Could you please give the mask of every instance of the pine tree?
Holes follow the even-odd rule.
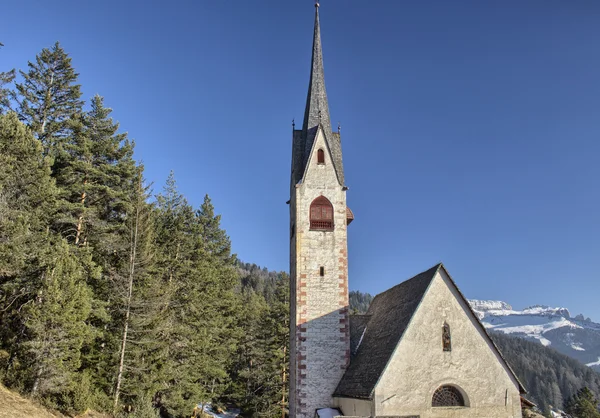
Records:
[[[10,103],[10,99],[12,92],[8,89],[3,86],[10,84],[14,80],[15,76],[15,70],[13,69],[6,72],[0,72],[0,114],[3,114],[11,109]]]
[[[18,109],[19,118],[31,128],[37,139],[41,141],[45,155],[51,154],[55,155],[61,152],[64,140],[69,134],[68,120],[75,115],[81,113],[83,102],[81,98],[80,85],[76,84],[78,75],[74,70],[71,64],[71,60],[57,41],[51,49],[44,48],[36,57],[35,62],[28,62],[29,72],[20,72],[24,82],[16,84]]]
[[[86,371],[95,385],[108,395],[115,388],[114,375],[117,347],[120,340],[120,325],[122,320],[120,295],[123,271],[127,271],[130,244],[128,223],[138,187],[137,180],[142,170],[133,159],[133,143],[128,140],[126,134],[118,133],[119,125],[110,118],[111,109],[104,107],[103,98],[97,95],[91,100],[91,109],[86,113],[74,115],[67,123],[71,133],[69,139],[62,144],[64,152],[55,156],[53,172],[59,190],[58,213],[52,224],[54,230],[58,232],[75,247],[88,248],[92,251],[94,262],[101,268],[102,274],[90,279],[94,297],[90,322],[94,327],[94,339],[84,347],[82,370]]]
[[[171,171],[161,194],[156,196],[156,219],[157,273],[160,277],[162,285],[161,292],[162,315],[163,323],[161,327],[161,341],[166,342],[167,353],[162,360],[162,376],[166,382],[174,382],[178,380],[179,364],[178,356],[185,348],[175,343],[177,336],[185,333],[185,327],[177,321],[182,310],[180,292],[184,292],[184,285],[190,277],[194,277],[194,269],[191,261],[195,247],[194,232],[195,216],[194,211],[182,194],[178,191],[174,173]],[[156,402],[158,406],[167,408],[169,403],[168,388],[164,386],[156,395]]]
[[[120,320],[121,328],[119,347],[118,364],[116,370],[113,408],[116,413],[119,409],[120,401],[123,396],[128,404],[132,404],[143,399],[151,399],[158,390],[156,383],[159,378],[155,371],[162,366],[156,357],[161,357],[161,342],[158,338],[161,322],[160,282],[155,274],[155,257],[153,211],[147,202],[148,194],[147,188],[142,186],[141,167],[138,177],[138,186],[132,199],[133,204],[129,216],[129,253],[128,262],[118,277],[121,286],[120,293],[121,316]]]
[[[80,352],[85,341],[90,338],[90,328],[87,322],[91,309],[92,293],[85,281],[89,272],[88,266],[93,266],[90,253],[76,255],[74,249],[61,239],[57,239],[48,249],[48,253],[43,255],[39,280],[40,285],[34,301],[24,311],[25,323],[30,338],[25,344],[31,355],[31,369],[34,373],[31,394],[36,397],[67,394],[75,389],[76,374],[80,366]],[[84,264],[80,261],[88,261]]]
[[[13,112],[6,115],[0,115],[0,185],[0,276],[10,276],[26,266],[28,254],[37,251],[32,241],[36,239],[36,234],[44,233],[55,211],[56,199],[56,188],[50,174],[50,168],[47,160],[42,157],[40,144],[17,118]]]
[[[240,406],[245,416],[268,417],[284,417],[287,411],[289,332],[289,280],[284,273],[276,280],[273,300],[268,304],[263,296],[250,288],[243,289],[241,296],[243,309],[240,310],[238,319],[240,332],[236,361],[232,366],[231,374],[233,382],[229,397],[232,402]]]
[[[276,299],[271,305],[269,319],[271,325],[270,340],[270,346],[273,352],[274,372],[277,376],[277,390],[274,391],[274,396],[277,400],[277,411],[275,411],[273,405],[273,416],[276,416],[278,411],[280,417],[285,418],[288,412],[289,365],[290,300],[289,295],[290,284],[288,275],[282,272],[277,282],[275,295]]]
[[[50,239],[48,226],[55,211],[56,199],[56,189],[50,174],[49,162],[42,157],[41,146],[24,125],[18,121],[15,113],[0,115],[0,185],[0,324],[0,349],[4,350],[8,362],[2,366],[6,374],[4,378],[6,383],[25,389],[25,372],[27,352],[23,345],[28,338],[23,308],[32,303],[35,299],[40,287],[41,256],[49,251]]]
[[[238,335],[237,350],[230,374],[232,378],[232,384],[229,390],[229,398],[232,403],[241,407],[245,415],[252,416],[261,409],[263,401],[263,385],[269,372],[265,367],[264,361],[268,351],[264,345],[264,338],[266,330],[262,328],[269,313],[267,304],[263,296],[250,288],[243,290],[240,296],[242,309],[238,311],[237,321]]]
[[[172,378],[162,400],[164,407],[175,416],[185,416],[191,412],[197,403],[203,404],[216,400],[223,394],[228,383],[228,375],[227,371],[230,360],[230,353],[235,350],[235,312],[237,308],[234,287],[236,285],[235,258],[230,252],[231,244],[225,232],[220,227],[220,216],[214,216],[214,208],[207,195],[203,204],[194,216],[190,231],[194,246],[189,259],[190,273],[180,279],[173,301],[174,328],[169,356],[173,361]]]
[[[566,401],[565,406],[565,411],[573,416],[573,418],[600,418],[600,413],[598,410],[598,401],[588,387],[584,387],[576,391],[578,392]]]
[[[135,186],[136,166],[133,157],[133,144],[127,139],[127,135],[117,133],[119,126],[110,117],[111,109],[104,107],[102,97],[96,95],[91,102],[91,110],[81,115],[76,115],[70,122],[73,132],[71,141],[65,145],[66,152],[59,156],[53,168],[63,199],[61,221],[59,228],[65,237],[78,246],[90,244],[105,257],[114,250],[111,241],[111,235],[121,230],[124,226],[123,218],[130,205],[130,192]]]

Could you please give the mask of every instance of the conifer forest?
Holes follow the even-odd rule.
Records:
[[[83,99],[76,70],[58,42],[31,59],[25,70],[0,73],[0,334],[0,381],[6,386],[58,411],[74,414],[90,409],[117,416],[144,417],[190,417],[197,406],[210,403],[215,407],[233,403],[250,416],[282,416],[287,397],[288,276],[266,272],[255,266],[241,264],[231,252],[231,243],[208,196],[199,208],[192,207],[178,191],[173,173],[158,192],[147,187],[143,165],[133,159],[134,144],[111,118],[111,110],[100,95]]]

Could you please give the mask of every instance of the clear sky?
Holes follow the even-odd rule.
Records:
[[[395,1],[322,0],[320,10],[326,81],[333,127],[341,122],[348,202],[357,219],[349,228],[350,288],[376,294],[442,260],[467,297],[504,300],[519,309],[532,304],[560,305],[600,321],[600,19],[599,1]],[[6,2],[2,7],[0,70],[23,68],[42,49],[58,40],[73,59],[86,100],[98,92],[136,144],[136,158],[144,161],[147,177],[159,192],[170,170],[174,170],[181,192],[197,207],[208,192],[240,259],[278,270],[289,270],[288,211],[292,118],[302,121],[308,83],[314,12],[312,0],[162,1],[32,1]]]

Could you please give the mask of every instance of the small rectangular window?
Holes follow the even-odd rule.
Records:
[[[322,265],[320,268],[320,276],[323,277],[325,273],[324,267]]]

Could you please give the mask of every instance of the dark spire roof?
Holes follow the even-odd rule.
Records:
[[[297,183],[302,177],[311,152],[315,137],[319,126],[322,128],[330,152],[332,156],[333,164],[340,184],[344,186],[344,179],[340,135],[332,132],[328,103],[325,85],[319,16],[319,7],[318,2],[315,6],[315,18],[313,44],[310,78],[303,124],[298,143],[298,149],[294,145],[294,165],[293,184]]]
[[[331,132],[331,124],[324,77],[323,59],[321,41],[319,15],[319,8],[317,3],[315,6],[315,18],[313,44],[310,79],[306,105],[303,125],[302,129],[304,134],[306,135],[307,130],[315,127],[321,124],[326,133]]]

